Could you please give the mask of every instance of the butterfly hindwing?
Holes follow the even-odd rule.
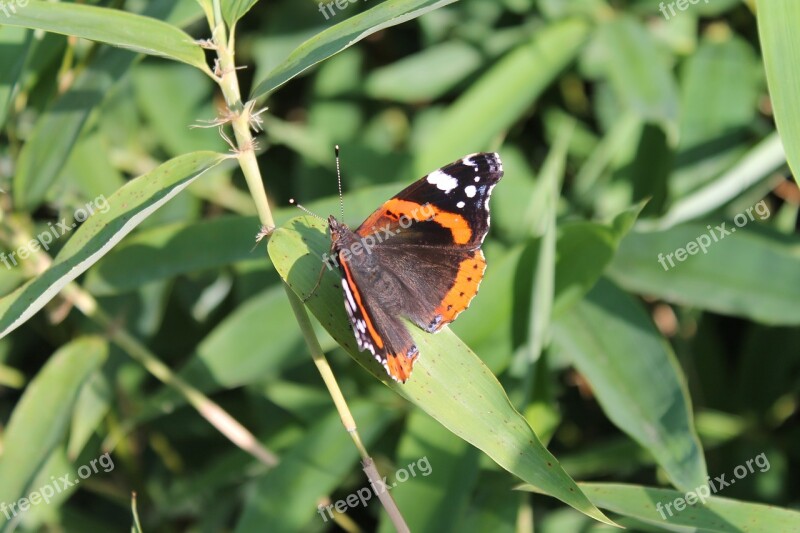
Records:
[[[394,379],[405,383],[418,354],[418,350],[406,328],[397,318],[396,300],[392,296],[401,290],[401,282],[389,271],[379,272],[353,257],[348,262],[343,259],[340,252],[339,258],[343,275],[342,286],[345,299],[345,306],[360,350],[369,350]],[[364,286],[377,287],[376,291],[362,292],[360,288]]]

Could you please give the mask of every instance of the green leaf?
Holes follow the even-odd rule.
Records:
[[[13,191],[16,207],[32,209],[44,200],[49,187],[55,182],[69,157],[84,125],[93,110],[103,102],[107,94],[124,79],[126,74],[138,56],[126,50],[103,47],[78,75],[67,91],[59,96],[42,114],[36,122],[33,132],[22,147],[13,181]],[[176,6],[166,3],[155,3],[148,6],[146,13],[159,18],[167,17]],[[74,6],[74,4],[47,4],[61,6]]]
[[[778,129],[795,180],[800,184],[800,117],[800,103],[796,97],[800,92],[800,74],[796,67],[800,62],[800,49],[797,45],[797,38],[792,29],[800,23],[800,4],[793,0],[756,0],[759,39],[761,44],[771,100]]]
[[[484,363],[495,375],[499,375],[509,364],[516,345],[516,336],[509,331],[509,323],[513,331],[518,324],[520,332],[519,337],[524,339],[524,319],[519,319],[515,314],[515,305],[519,291],[516,280],[520,265],[523,250],[523,246],[517,246],[503,253],[487,250],[487,262],[489,266],[482,281],[480,290],[471,304],[481,312],[467,312],[460,315],[458,320],[450,325],[451,330],[463,341],[469,345],[475,353],[480,355]]]
[[[331,27],[310,38],[291,53],[285,60],[270,71],[266,79],[260,82],[252,92],[251,99],[267,95],[277,88],[319,62],[351,46],[361,40],[383,29],[409,21],[431,11],[452,3],[457,0],[396,0],[382,3]]]
[[[658,297],[671,302],[729,315],[745,317],[764,324],[783,325],[800,325],[800,248],[798,238],[790,238],[766,229],[743,228],[719,239],[721,232],[715,228],[724,222],[712,220],[710,224],[690,223],[662,231],[645,233],[633,231],[623,240],[617,254],[607,270],[610,277],[627,290]],[[695,243],[695,255],[688,254],[686,248],[689,243]],[[727,220],[725,231],[738,229]],[[682,263],[675,254],[677,249],[683,249]]]
[[[409,330],[421,354],[409,381],[403,385],[393,382],[369,353],[358,352],[342,301],[339,274],[330,270],[322,279],[318,289],[306,304],[337,342],[346,349],[357,362],[395,391],[425,411],[454,433],[485,452],[501,466],[526,481],[539,484],[546,492],[598,520],[610,523],[607,518],[590,505],[552,455],[542,445],[523,417],[514,409],[499,382],[467,346],[447,328],[434,336],[409,325]],[[279,273],[300,297],[309,296],[314,287],[321,268],[320,255],[329,249],[329,240],[325,233],[323,222],[305,217],[294,219],[274,233],[268,247],[270,255]]]
[[[607,179],[609,174],[634,157],[635,146],[640,136],[643,125],[640,118],[632,112],[628,111],[617,116],[611,126],[577,173],[574,179],[574,184],[571,192],[584,204],[590,205],[599,203],[598,191]]]
[[[730,32],[723,32],[719,35],[709,32],[695,53],[688,57],[682,68],[681,89],[680,139],[675,165],[675,170],[670,178],[670,193],[672,197],[680,197],[713,179],[738,159],[746,148],[749,135],[748,129],[752,124],[757,112],[757,103],[763,83],[762,68],[750,43]]]
[[[552,313],[554,317],[562,314],[583,297],[594,285],[612,259],[622,239],[631,229],[644,204],[640,203],[617,215],[610,225],[581,221],[561,224],[556,245],[556,257],[555,296]],[[584,257],[591,257],[593,261],[584,261]]]
[[[55,102],[38,120],[30,137],[23,147],[19,157],[17,171],[13,179],[13,193],[16,206],[22,209],[32,209],[42,202],[48,190],[62,170],[89,115],[103,99],[107,93],[129,68],[136,56],[124,50],[105,48],[77,78],[68,91],[61,95]]]
[[[221,0],[223,17],[228,25],[228,26],[232,26],[254,6],[259,0]]]
[[[773,173],[784,165],[786,159],[779,136],[773,132],[762,139],[760,143],[750,149],[732,168],[710,183],[677,201],[662,217],[652,220],[643,220],[637,225],[637,229],[665,229],[707,214],[736,198],[751,187],[772,177]]]
[[[5,336],[27,320],[55,296],[60,290],[86,270],[146,218],[185,188],[195,179],[230,156],[211,152],[195,152],[167,161],[152,171],[129,182],[106,200],[108,206],[105,212],[98,210],[84,222],[61,250],[48,270],[36,278],[31,280],[0,300],[0,337]]]
[[[488,472],[483,470],[474,491],[474,496],[466,512],[453,518],[459,526],[458,533],[518,533],[520,528],[516,527],[519,517],[522,498],[515,498],[513,493],[509,490],[512,485],[507,476],[500,472]],[[616,529],[609,526],[598,524],[584,515],[578,513],[569,508],[564,508],[560,510],[571,513],[586,519],[587,523],[610,529]]]
[[[97,370],[93,375],[89,377],[80,392],[76,401],[71,423],[67,454],[71,460],[77,458],[91,437],[97,430],[101,422],[110,409],[113,395],[112,388],[107,377]]]
[[[7,113],[18,90],[19,79],[31,45],[31,32],[21,28],[0,27],[0,47],[4,52],[0,55],[0,129],[4,126]]]
[[[94,337],[84,337],[66,344],[54,354],[28,386],[13,412],[4,434],[3,453],[0,459],[0,502],[14,503],[28,494],[32,482],[50,455],[63,440],[72,415],[73,406],[84,383],[105,360],[108,352],[108,346],[104,340]],[[0,513],[0,531],[6,531],[9,525],[5,514]]]
[[[442,162],[455,160],[466,154],[489,148],[490,143],[519,120],[536,99],[574,58],[588,35],[589,27],[584,21],[575,19],[551,24],[536,33],[530,41],[511,51],[487,72],[447,110],[430,133],[416,161],[416,169],[421,175],[441,166]]]
[[[67,500],[78,490],[80,486],[71,486],[64,489],[50,498],[48,505],[41,505],[31,506],[29,510],[22,514],[19,529],[33,530],[42,529],[45,523],[52,523],[59,514],[60,509]],[[79,466],[68,459],[64,446],[58,445],[40,467],[37,474],[29,485],[30,489],[37,489],[54,482],[53,478],[58,474],[62,476],[67,473],[74,472]],[[73,407],[73,417],[77,414],[76,407]]]
[[[418,53],[373,71],[366,80],[365,87],[366,94],[374,98],[387,99],[404,103],[415,103],[433,100],[443,95],[481,66],[482,62],[481,54],[472,46],[460,41],[444,43],[428,47]]]
[[[149,126],[152,127],[157,139],[170,156],[175,156],[190,152],[200,147],[213,150],[223,150],[227,148],[215,128],[190,128],[189,126],[204,117],[213,117],[217,112],[212,99],[212,84],[207,83],[202,73],[184,65],[176,65],[162,62],[157,64],[147,63],[140,63],[132,70],[136,101]]]
[[[593,51],[599,59],[598,66],[612,84],[618,100],[622,105],[638,114],[644,120],[661,124],[673,145],[677,142],[678,132],[678,90],[669,66],[660,52],[650,32],[637,20],[628,16],[619,16],[600,26],[597,33]]]
[[[266,380],[277,375],[286,368],[305,361],[297,357],[298,347],[302,346],[302,340],[283,287],[277,284],[248,301],[232,313],[199,344],[196,354],[181,371],[181,375],[202,390],[215,390],[219,388],[233,388],[249,383]]]
[[[555,321],[553,327],[553,347],[563,353],[588,380],[599,402],[609,419],[653,454],[676,487],[687,490],[704,483],[707,474],[701,446],[695,431],[686,381],[670,347],[656,329],[639,303],[607,281],[601,280],[585,299]]]
[[[135,290],[148,283],[173,277],[183,274],[223,267],[235,262],[264,256],[252,249],[255,235],[259,228],[258,217],[222,216],[213,219],[187,223],[182,222],[158,226],[131,236],[108,253],[87,274],[85,287],[96,295],[118,294]],[[201,248],[207,253],[197,254]]]
[[[187,63],[210,74],[203,51],[194,41],[192,37],[178,28],[159,20],[118,10],[79,4],[46,2],[38,0],[30,0],[24,9],[18,9],[16,14],[3,20],[3,25],[18,26],[80,37],[121,47],[141,53],[163,57]]]
[[[678,499],[686,500],[687,494],[673,490],[618,483],[580,483],[579,485],[597,506],[634,519],[657,529],[690,533],[709,532],[788,533],[796,532],[800,517],[800,512],[768,505],[735,500],[714,495],[705,498],[701,504],[698,498],[694,497],[695,505],[686,505],[683,511],[675,511],[674,502]],[[709,488],[704,484],[692,489],[695,495],[704,494]],[[669,515],[666,504],[672,504]],[[520,487],[524,490],[533,490],[529,487]],[[640,529],[650,530],[646,525]]]
[[[527,344],[527,360],[531,363],[537,361],[550,340],[550,329],[555,293],[557,226],[556,224],[558,201],[564,176],[568,144],[574,126],[566,122],[560,130],[541,171],[538,193],[543,208],[541,213],[534,214],[539,220],[534,220],[531,226],[532,233],[541,237],[537,244],[536,262],[532,275],[533,280],[530,298]]]

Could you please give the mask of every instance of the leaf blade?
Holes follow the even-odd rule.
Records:
[[[464,343],[447,328],[433,336],[411,326],[409,330],[421,354],[411,379],[404,385],[394,383],[368,353],[358,352],[342,303],[342,295],[338,287],[339,275],[329,272],[329,276],[323,276],[315,295],[307,300],[306,304],[326,329],[355,360],[381,381],[435,418],[452,432],[485,452],[502,467],[530,482],[535,479],[550,494],[599,521],[612,523],[580,494],[573,480],[566,474],[552,455],[541,443],[524,418],[515,410],[497,379]],[[301,297],[311,293],[320,269],[317,257],[329,246],[321,221],[301,217],[292,220],[273,234],[268,249],[278,271],[291,288]]]
[[[651,452],[677,487],[687,490],[704,483],[707,473],[702,448],[696,433],[685,379],[672,351],[657,331],[647,315],[633,299],[607,281],[601,280],[585,299],[555,321],[553,328],[553,345],[562,351],[591,384],[597,400],[611,421]],[[657,382],[650,378],[655,375],[660,376]],[[634,359],[627,356],[632,353],[638,354]]]
[[[304,42],[289,55],[284,62],[273,68],[264,80],[259,83],[251,93],[251,100],[268,94],[317,63],[347,48],[378,31],[411,20],[440,7],[453,3],[458,0],[398,0],[381,4],[331,27]]]
[[[190,36],[178,28],[159,20],[118,10],[79,4],[51,3],[38,0],[29,0],[28,5],[4,21],[6,25],[23,27],[76,36],[132,50],[137,52],[166,58],[187,63],[209,73],[203,52]]]
[[[105,212],[99,211],[85,221],[61,250],[47,271],[0,299],[0,338],[8,334],[38,311],[72,280],[85,271],[142,221],[206,171],[220,163],[229,156],[212,152],[194,152],[168,161],[150,172],[128,183],[112,195],[107,201],[109,207]]]
[[[800,298],[800,258],[796,238],[785,236],[774,231],[758,228],[741,228],[734,234],[715,242],[709,234],[719,237],[718,232],[702,222],[693,222],[657,232],[631,232],[623,240],[607,271],[609,276],[627,290],[659,297],[671,302],[729,315],[746,317],[763,324],[782,325],[796,325],[800,323],[800,308],[795,304]],[[673,261],[674,251],[687,248],[687,243],[697,242],[703,236],[709,241],[705,255],[686,255],[683,262]]]
[[[800,5],[790,0],[757,0],[758,18],[758,31],[761,44],[771,100],[775,113],[775,118],[788,161],[796,181],[800,183],[798,176],[800,169],[800,104],[797,100],[796,96],[800,90],[800,77],[795,67],[800,61],[800,50],[797,46],[796,36],[791,30],[800,20]]]
[[[44,463],[63,438],[69,424],[73,407],[82,386],[107,357],[109,347],[105,341],[97,337],[84,337],[66,344],[55,353],[28,386],[14,411],[4,434],[4,452],[0,461],[0,473],[4,482],[0,485],[0,502],[15,502],[26,495],[31,484]],[[0,531],[5,531],[9,524],[4,514],[0,513]]]

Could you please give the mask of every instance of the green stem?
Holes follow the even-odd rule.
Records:
[[[373,487],[382,487],[382,479],[364,445],[357,430],[355,421],[321,347],[316,337],[305,307],[298,297],[287,284],[283,284],[310,353],[330,393],[338,411],[343,424],[353,441],[361,456],[363,469]],[[375,491],[398,532],[408,532],[409,530],[395,501],[387,491]]]
[[[219,84],[232,116],[231,121],[238,149],[238,158],[249,189],[257,208],[261,224],[270,229],[275,227],[273,218],[255,155],[253,138],[250,129],[250,114],[252,107],[242,104],[233,51],[230,47],[234,41],[233,34],[228,42],[223,22],[218,18],[213,33],[219,61],[220,73]],[[312,358],[332,398],[344,426],[354,443],[361,457],[365,472],[374,486],[381,486],[382,480],[358,432],[355,421],[311,325],[310,319],[302,302],[284,281],[284,288]],[[395,502],[388,492],[384,492],[378,496],[398,531],[405,532],[409,530]]]

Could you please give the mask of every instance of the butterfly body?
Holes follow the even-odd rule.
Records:
[[[489,227],[489,200],[492,189],[504,174],[498,154],[480,153],[467,156],[420,179],[383,204],[354,231],[332,216],[328,220],[331,237],[331,255],[340,269],[345,306],[360,350],[369,350],[395,380],[406,382],[419,352],[401,316],[428,332],[437,332],[465,309],[476,294],[486,266],[481,246]]]

